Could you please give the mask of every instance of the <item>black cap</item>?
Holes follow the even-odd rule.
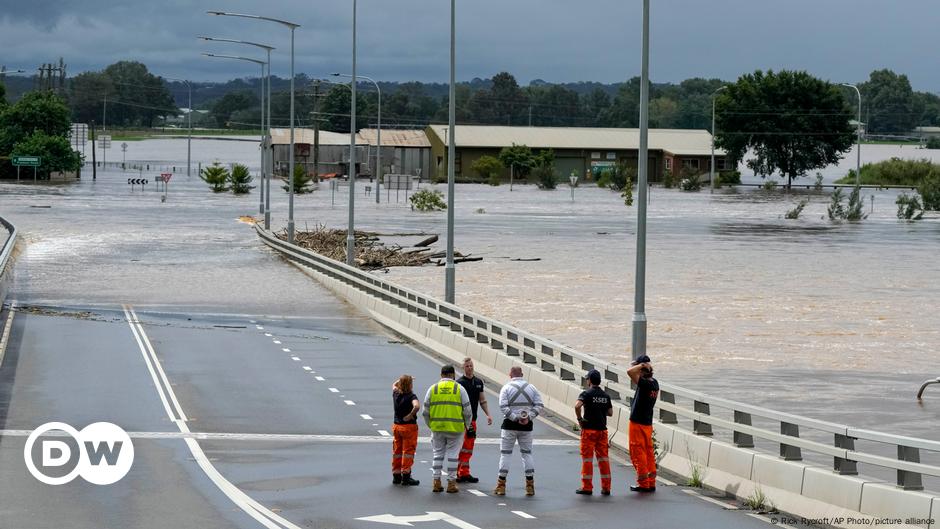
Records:
[[[594,385],[599,385],[601,381],[601,374],[597,369],[592,369],[586,374],[586,378]]]
[[[636,365],[644,363],[650,363],[651,361],[650,357],[647,355],[639,355],[632,363],[632,365]]]

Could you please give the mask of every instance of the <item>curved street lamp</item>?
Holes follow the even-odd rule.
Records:
[[[290,137],[289,160],[289,190],[288,233],[288,242],[293,243],[294,239],[294,217],[293,213],[294,195],[294,181],[293,177],[295,149],[294,106],[295,108],[294,85],[295,30],[301,25],[288,21],[256,15],[218,11],[207,11],[208,15],[246,18],[274,22],[289,28],[291,36],[290,85]]]
[[[187,154],[187,177],[191,177],[191,153],[192,127],[192,114],[193,110],[192,105],[192,86],[190,81],[184,79],[168,77],[162,77],[165,79],[173,81],[182,82],[187,85],[188,93],[188,109],[187,113],[188,123]]]
[[[242,44],[261,48],[267,52],[267,76],[262,71],[262,126],[263,130],[261,152],[261,187],[259,213],[264,214],[264,221],[265,229],[270,229],[270,175],[266,175],[266,162],[265,139],[270,136],[271,120],[271,111],[270,78],[271,72],[270,63],[272,50],[277,49],[269,45],[242,40],[223,38],[200,36],[198,38],[205,41]],[[265,111],[265,101],[267,101],[267,108]],[[265,114],[268,118],[265,123]]]

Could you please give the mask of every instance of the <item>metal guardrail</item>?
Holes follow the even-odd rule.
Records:
[[[756,439],[778,444],[780,457],[789,461],[801,461],[803,451],[832,457],[832,470],[841,475],[857,475],[859,462],[897,471],[896,485],[906,490],[923,490],[923,476],[940,477],[940,466],[920,463],[920,451],[940,454],[940,442],[882,433],[790,414],[717,397],[669,384],[660,383],[659,422],[679,426],[679,416],[691,421],[691,433],[711,438],[714,427],[732,431],[732,443],[739,448],[754,449]],[[256,225],[256,230],[264,242],[290,258],[368,294],[451,330],[512,358],[537,367],[544,372],[572,382],[579,380],[579,374],[591,369],[603,371],[607,391],[616,399],[630,399],[633,393],[625,367],[574,350],[569,347],[416,291],[376,277],[371,274],[288,243]],[[897,451],[896,458],[858,449],[854,446],[859,440],[879,443]],[[753,425],[754,419],[777,424],[773,429]],[[831,438],[830,442],[812,441],[807,434]]]
[[[16,242],[17,232],[15,226],[0,216],[0,224],[8,233],[8,234],[0,252],[0,304],[2,304],[6,296],[6,289],[9,278],[8,269],[12,254],[13,248]]]

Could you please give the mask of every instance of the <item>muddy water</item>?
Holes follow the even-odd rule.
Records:
[[[859,224],[833,224],[824,218],[828,198],[822,194],[749,191],[709,194],[653,189],[649,208],[647,299],[649,347],[661,379],[731,398],[860,426],[940,438],[940,389],[919,406],[912,397],[922,380],[940,375],[940,218],[911,224],[895,219],[895,192],[865,191],[870,218]],[[0,212],[21,226],[27,244],[16,270],[16,294],[25,301],[125,302],[235,312],[302,314],[318,293],[305,278],[262,247],[239,216],[258,214],[258,196],[213,195],[198,179],[175,174],[165,204],[151,185],[145,192],[129,190],[124,173],[106,172],[95,182],[37,187],[0,183]],[[628,361],[633,300],[636,208],[626,208],[615,193],[588,187],[577,189],[572,203],[567,186],[548,193],[532,187],[457,186],[457,250],[484,257],[484,262],[457,265],[457,301],[464,306],[608,359]],[[365,195],[361,181],[356,196],[357,228],[383,232],[445,233],[445,214],[415,214],[406,205],[405,192],[383,194],[381,206]],[[347,187],[295,197],[297,226],[346,226]],[[443,268],[395,269],[382,276],[442,297]],[[145,158],[174,160],[185,140],[138,141]],[[257,146],[246,142],[226,142],[217,153],[249,162]],[[273,226],[286,225],[287,196],[276,187],[272,202]],[[784,220],[783,214],[801,199],[810,201],[800,220]],[[887,146],[884,157],[897,153],[897,147]],[[909,151],[915,157],[931,151]]]

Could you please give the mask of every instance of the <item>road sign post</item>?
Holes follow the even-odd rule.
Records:
[[[34,174],[34,183],[38,180],[37,169],[41,164],[41,157],[37,156],[13,156],[11,162],[17,169],[17,181],[20,182],[20,167],[25,166],[33,168]]]

